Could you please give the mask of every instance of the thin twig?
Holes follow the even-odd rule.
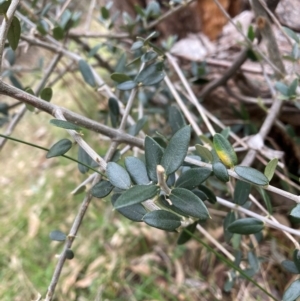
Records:
[[[56,67],[62,56],[61,54],[56,54],[51,61],[47,69],[45,70],[44,75],[42,79],[39,83],[36,89],[35,90],[35,94],[38,95],[39,95],[41,91],[45,86],[50,76],[53,72]]]
[[[203,134],[197,123],[194,119],[189,110],[184,103],[181,98],[174,86],[173,84],[167,75],[165,75],[164,80],[169,89],[176,101],[180,108],[191,125],[193,129],[198,136]]]
[[[27,93],[19,89],[0,81],[0,94],[6,95],[23,102],[33,106],[53,116],[56,110],[60,110],[66,119],[71,122],[75,123],[78,125],[96,132],[100,133],[109,137],[113,140],[117,141],[121,143],[125,143],[143,148],[143,140],[137,138],[125,133],[120,132],[119,130],[113,129],[81,115],[51,103],[42,100],[37,97]]]
[[[27,110],[27,109],[24,103],[21,108],[19,110],[13,117],[6,129],[4,134],[7,136],[9,136],[11,135],[13,131],[19,123],[22,118],[26,112]],[[3,137],[1,137],[0,140],[0,151],[2,150],[5,145],[7,141],[7,139]]]
[[[212,58],[206,58],[206,64],[223,68],[228,68],[232,66],[232,63],[233,65],[235,61],[223,60]],[[249,73],[260,74],[262,74],[262,70],[260,66],[254,65],[247,65],[247,62],[240,67],[241,71]],[[272,75],[271,69],[267,66],[265,67],[268,67],[267,73],[270,75]]]
[[[270,25],[269,18],[265,10],[259,1],[260,0],[254,0],[251,2],[257,18],[261,18],[261,25],[259,29],[263,37],[267,44],[270,58],[280,71],[275,73],[277,79],[281,78],[285,71],[284,65],[282,61],[278,46],[271,27]],[[275,122],[278,115],[281,109],[283,103],[279,96],[275,91],[267,75],[264,73],[265,78],[268,85],[273,96],[274,100],[273,104],[269,110],[267,115],[261,127],[259,132],[255,137],[263,142],[271,128]],[[242,165],[250,166],[253,162],[255,158],[256,154],[256,150],[252,149],[247,153],[243,161]]]
[[[174,13],[178,12],[186,7],[190,4],[196,0],[189,0],[187,1],[183,1],[183,4],[181,4],[175,7],[170,9],[165,13],[161,16],[147,25],[145,27],[146,30],[152,29],[153,28],[157,26],[157,25],[165,20],[174,14]]]
[[[60,277],[62,269],[67,258],[66,259],[67,252],[72,246],[74,240],[76,236],[82,222],[84,216],[87,210],[92,199],[92,196],[89,192],[85,197],[78,212],[66,241],[64,248],[60,256],[58,261],[49,286],[45,300],[46,301],[50,301],[53,299],[56,286]]]
[[[180,79],[184,86],[190,98],[191,103],[196,107],[209,131],[211,135],[215,135],[215,131],[213,127],[205,114],[202,106],[199,102],[186,79],[181,69],[177,63],[175,59],[171,54],[167,53],[166,55],[169,61],[175,70]]]
[[[197,230],[202,234],[217,248],[226,256],[232,261],[235,261],[235,257],[211,235],[199,224],[197,224]],[[242,263],[240,268],[245,269],[245,267]]]
[[[64,4],[60,11],[56,17],[56,20],[57,22],[67,8],[71,2],[73,0],[66,0]]]
[[[280,189],[270,185],[266,185],[268,186],[260,186],[265,190],[273,192],[277,194],[285,197],[297,203],[300,203],[300,196],[296,195],[286,191]],[[204,167],[205,167],[212,170],[212,166],[211,164],[188,157],[186,157],[185,160],[185,162],[190,163],[197,166]],[[244,181],[243,179],[236,174],[234,170],[229,169],[228,172],[228,173],[230,176],[240,180]]]
[[[95,8],[96,4],[96,0],[91,0],[90,3],[89,8],[87,13],[87,17],[85,23],[85,31],[88,31],[90,28],[93,15],[93,12]]]
[[[171,192],[171,190],[168,186],[166,182],[165,170],[163,166],[159,165],[157,165],[156,172],[157,172],[157,176],[158,184],[160,187],[162,191],[164,191],[168,196]],[[172,204],[172,202],[171,201],[167,199],[167,200],[171,206]]]
[[[218,203],[226,207],[237,211],[260,220],[264,222],[267,226],[280,230],[284,231],[291,234],[298,236],[300,236],[300,231],[286,226],[278,223],[271,220],[267,217],[264,217],[260,215],[242,207],[219,197],[217,197],[217,203]]]
[[[39,94],[49,78],[54,69],[59,61],[62,55],[58,54],[54,56],[54,57],[50,63],[43,77],[35,90],[36,95],[40,95]],[[22,118],[25,114],[27,110],[26,106],[24,104],[19,110],[17,114],[14,115],[12,120],[7,128],[5,132],[6,137],[7,136],[11,135],[13,131]],[[4,138],[0,139],[0,151],[5,146],[6,140],[7,139]]]
[[[18,5],[19,5],[20,0],[12,0],[10,5],[3,19],[0,29],[0,72],[1,74],[2,66],[3,55],[5,44],[5,43],[8,31],[13,18]]]
[[[129,116],[131,108],[132,108],[133,102],[135,99],[136,94],[137,90],[137,88],[133,88],[135,89],[132,89],[126,106],[125,111],[124,109],[123,117],[120,124],[119,130],[122,131],[125,129],[127,121],[127,117]]]
[[[21,39],[22,38],[33,45],[35,45],[49,50],[59,54],[62,54],[72,59],[77,62],[79,62],[82,58],[81,56],[66,49],[60,44],[56,42],[52,44],[34,39],[27,36],[21,35]],[[100,92],[107,97],[112,97],[116,99],[117,99],[120,109],[120,113],[123,114],[124,112],[124,106],[123,104],[118,98],[111,90],[109,86],[105,83],[98,73],[92,68],[91,68],[97,85],[99,86],[98,92]],[[132,126],[135,122],[134,119],[130,116],[128,116],[128,121]],[[143,138],[144,135],[141,131],[140,134]],[[53,40],[49,38],[49,42]]]
[[[269,214],[269,213],[255,197],[251,194],[250,193],[249,197],[253,204],[254,204],[265,214],[272,220],[277,223],[280,224],[275,217]],[[292,241],[296,249],[299,249],[300,247],[299,243],[297,241],[290,233],[283,231],[283,232],[287,237],[289,239]]]
[[[84,31],[84,32],[77,30],[71,30],[69,33],[69,37],[84,38],[92,38],[101,39],[99,38],[108,39],[126,39],[130,37],[130,35],[126,33],[106,33],[98,32]]]
[[[82,147],[89,156],[97,163],[98,163],[101,168],[102,169],[106,169],[106,162],[85,142],[79,133],[78,133],[74,130],[68,130],[66,131],[70,134],[80,147]],[[61,110],[58,109],[54,111],[54,115],[56,118],[61,120],[65,120],[64,116],[61,111]]]
[[[233,62],[227,70],[223,73],[222,77],[216,79],[211,82],[204,87],[200,93],[199,98],[203,99],[207,96],[215,89],[220,86],[225,84],[238,70],[243,64],[247,59],[247,57],[248,49],[243,49],[236,59]]]

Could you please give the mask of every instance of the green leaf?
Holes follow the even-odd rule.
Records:
[[[145,17],[145,14],[143,10],[139,5],[135,4],[134,7],[135,10],[137,14],[141,16],[141,17]]]
[[[127,63],[126,67],[130,66],[131,65],[136,65],[136,66],[140,64],[141,60],[141,57],[136,57],[136,58],[128,63]]]
[[[138,84],[134,81],[130,80],[128,81],[123,82],[119,84],[118,84],[116,88],[120,90],[130,90],[136,87],[137,85]]]
[[[11,3],[11,0],[7,1],[2,1],[0,4],[0,14],[6,14],[7,11]]]
[[[251,251],[249,251],[248,254],[248,261],[251,268],[252,270],[253,268],[254,273],[258,272],[259,270],[260,264],[258,259],[256,255]]]
[[[135,42],[134,42],[131,47],[130,50],[134,51],[143,47],[144,43],[144,42],[140,40]]]
[[[49,235],[50,239],[54,241],[65,241],[67,236],[62,232],[58,230],[56,230],[52,231]]]
[[[290,214],[290,216],[297,220],[297,222],[300,222],[300,204],[297,204],[296,207],[293,208]]]
[[[157,17],[160,13],[160,6],[158,2],[156,1],[150,1],[148,4],[146,9],[145,12],[148,18],[151,16],[153,17]]]
[[[185,120],[180,110],[175,106],[170,106],[170,108],[168,110],[168,118],[172,131],[173,135],[174,134],[180,129],[187,125],[186,124]]]
[[[150,183],[150,180],[148,176],[145,164],[139,159],[135,157],[126,157],[125,160],[125,165],[128,172],[133,180],[136,184],[141,185],[143,184],[146,185]]]
[[[202,191],[198,189],[193,189],[192,192],[197,196],[204,202],[204,201],[208,200],[208,196]]]
[[[282,301],[295,301],[300,295],[300,281],[299,279],[295,281],[288,287],[288,288],[284,293]]]
[[[165,76],[161,66],[161,65],[160,61],[159,63],[154,63],[150,65],[149,65],[140,72],[137,76],[135,80],[135,82],[140,83],[145,86],[149,86],[154,85],[160,82],[164,77]]]
[[[268,162],[268,163],[265,168],[264,173],[266,177],[267,177],[270,182],[271,180],[272,179],[278,163],[278,159],[276,158],[275,158]]]
[[[35,109],[36,108],[31,105],[25,103],[25,105],[27,109],[28,110],[32,112],[35,110]],[[30,88],[26,88],[25,91],[26,92],[32,95],[35,95],[33,90]]]
[[[191,224],[185,228],[183,230],[178,238],[177,243],[178,245],[182,245],[184,244],[192,238],[191,233],[194,233],[196,229],[198,222],[194,222],[196,223]],[[188,232],[186,231],[185,230],[185,229],[189,231]]]
[[[123,193],[121,195],[118,199],[115,204],[115,208],[118,209],[136,204],[141,203],[147,200],[151,199],[157,195],[159,191],[159,187],[155,185],[136,185],[127,190]]]
[[[93,47],[91,49],[88,54],[88,56],[89,58],[94,57],[97,53],[104,45],[102,43],[98,43],[100,44],[97,44]]]
[[[137,204],[136,204],[119,209],[117,209],[118,212],[127,218],[133,221],[138,222],[142,222],[142,220],[147,211],[143,205],[139,203]],[[115,203],[120,196],[120,194],[116,194],[112,196],[111,200],[113,207],[115,204]]]
[[[215,194],[208,188],[207,187],[203,185],[199,185],[199,187],[198,187],[200,191],[204,192],[207,197],[208,197],[208,201],[213,204],[215,204],[217,201]]]
[[[180,175],[175,184],[176,187],[185,188],[189,190],[191,190],[195,188],[205,181],[211,174],[211,170],[206,168],[191,168],[185,172]]]
[[[254,187],[256,188],[262,197],[265,203],[267,209],[270,215],[273,214],[273,210],[269,195],[268,194],[264,189],[258,186]]]
[[[177,214],[177,215],[185,217],[189,217],[189,215],[177,207],[174,206],[169,203],[170,201],[166,195],[160,195],[160,197],[155,201],[158,203],[159,207],[165,210],[170,211]]]
[[[81,185],[83,186],[80,186],[73,191],[72,190],[72,195],[78,195],[84,192],[85,192],[87,187],[85,185]]]
[[[19,19],[15,16],[13,16],[13,18],[7,34],[7,38],[10,46],[13,50],[16,50],[18,46],[19,41],[21,34],[21,27]]]
[[[162,230],[169,231],[173,232],[174,231],[181,226],[181,220],[179,216],[173,213],[163,210],[158,210],[147,213],[143,218],[143,221],[147,224],[151,226]]]
[[[9,114],[9,105],[6,103],[0,102],[0,114],[2,114],[8,116]]]
[[[231,168],[237,164],[237,157],[235,152],[233,148],[229,142],[223,135],[219,134],[215,134],[213,138],[213,142],[214,148],[218,156],[222,162],[225,166]]]
[[[148,119],[147,116],[144,116],[136,122],[137,123],[128,128],[128,134],[133,135],[131,136],[136,136],[139,132],[144,126],[146,123]]]
[[[126,51],[124,51],[120,56],[117,61],[116,64],[116,66],[114,68],[115,72],[119,72],[119,73],[124,71],[125,69],[127,58]]]
[[[55,26],[57,27],[54,27],[52,31],[53,33],[53,37],[57,40],[61,40],[63,39],[65,34],[63,29],[59,26]]]
[[[150,51],[142,55],[141,60],[141,61],[145,63],[150,61],[156,59],[158,55],[157,53],[153,51]]]
[[[111,79],[118,83],[122,83],[127,81],[131,81],[131,78],[127,75],[123,73],[116,73],[118,72],[114,73],[111,75]]]
[[[114,162],[118,162],[121,158],[121,153],[119,149],[116,149],[116,150],[113,155],[110,161]]]
[[[229,136],[230,132],[230,127],[225,127],[220,133],[226,140]]]
[[[253,184],[260,186],[265,186],[269,184],[268,178],[262,173],[259,171],[253,168],[245,166],[236,166],[234,169],[238,176],[239,176],[243,179]]]
[[[12,73],[10,76],[9,74],[9,79],[13,85],[14,86],[19,89],[22,90],[24,89],[21,83],[17,78],[18,77],[15,77]]]
[[[237,180],[234,192],[234,203],[238,205],[243,206],[247,201],[248,200],[251,189],[251,185],[250,183],[239,180]]]
[[[87,62],[81,59],[80,61],[79,59],[78,66],[80,71],[83,77],[84,81],[92,87],[95,87],[96,85],[95,79],[93,74],[92,70]]]
[[[49,87],[47,87],[43,89],[40,94],[41,99],[46,100],[44,101],[50,102],[51,98],[52,98],[53,92],[51,88]]]
[[[16,59],[16,55],[14,51],[10,48],[9,48],[6,50],[5,57],[8,61],[11,66],[13,66],[15,63]]]
[[[212,166],[214,174],[219,180],[223,182],[227,182],[229,181],[229,177],[228,172],[226,166],[222,163],[218,161],[216,162],[214,162]]]
[[[110,162],[107,164],[106,173],[108,178],[112,185],[118,188],[123,189],[125,190],[130,188],[131,184],[131,180],[129,175],[127,171],[121,166],[118,164],[114,162]]]
[[[248,31],[247,35],[250,40],[251,41],[253,42],[255,38],[255,33],[254,29],[252,25],[250,25],[248,29]]]
[[[201,159],[203,159],[208,162],[212,162],[213,161],[213,157],[211,152],[205,147],[199,144],[197,144],[195,145],[197,153],[200,155]]]
[[[276,82],[275,84],[275,88],[283,95],[285,96],[289,96],[288,86],[281,82]]]
[[[104,6],[102,6],[100,10],[101,10],[101,15],[104,20],[105,20],[109,19],[110,15],[109,10]]]
[[[291,97],[296,95],[296,90],[298,86],[298,80],[297,78],[293,80],[293,81],[288,88],[288,96]]]
[[[258,53],[259,52],[257,52],[252,49],[248,49],[247,52],[247,59],[248,57],[251,61],[255,62],[259,61],[261,57],[260,56]]]
[[[300,58],[300,45],[295,43],[293,46],[292,51],[292,61],[294,62]]]
[[[287,27],[282,26],[284,27],[283,28],[287,35],[293,39],[298,45],[300,41],[300,40],[298,36],[294,31]]]
[[[231,278],[228,278],[224,284],[224,288],[223,288],[226,293],[230,293],[235,283],[235,279],[230,277]]]
[[[228,230],[229,231],[233,233],[244,234],[249,235],[247,234],[252,234],[260,232],[264,227],[264,223],[260,220],[255,218],[242,218],[244,219],[239,219],[230,224],[227,228]]]
[[[189,190],[182,188],[173,188],[169,197],[173,206],[178,208],[182,211],[190,216],[201,219],[201,220],[205,220],[209,217],[209,213],[206,207],[200,198],[195,195],[194,193]]]
[[[69,150],[72,146],[72,142],[68,139],[62,139],[56,143],[51,147],[46,155],[46,158],[49,158],[63,155],[64,154],[69,151]]]
[[[165,169],[166,176],[176,171],[182,164],[187,153],[188,148],[190,139],[191,131],[190,126],[185,126],[176,132],[172,137],[167,147],[164,152],[161,162],[161,164]]]
[[[233,235],[234,234],[229,231],[228,230],[228,226],[234,222],[235,220],[235,212],[232,211],[228,212],[225,218],[223,223],[224,233],[224,237],[226,242],[229,243]]]
[[[293,253],[293,261],[297,268],[300,275],[300,251],[299,249],[295,249]]]
[[[66,252],[66,259],[71,260],[74,258],[74,253],[71,249],[67,249]]]
[[[287,271],[293,274],[300,274],[300,273],[297,267],[293,261],[289,260],[285,260],[281,262],[281,264],[284,268]]]
[[[161,159],[163,155],[163,150],[161,146],[152,138],[148,136],[146,136],[144,146],[145,144],[145,159],[147,172],[149,177],[152,181],[157,182],[157,174],[156,170],[158,164],[159,165],[161,161]]]
[[[80,131],[81,129],[82,128],[77,125],[67,121],[58,119],[52,119],[51,118],[50,123],[57,127],[66,129]]]
[[[89,171],[89,169],[86,165],[90,166],[93,161],[92,159],[81,146],[79,146],[78,151],[78,161],[84,163],[85,165],[83,165],[79,163],[78,164],[78,168],[80,172],[84,174],[85,173]]]
[[[42,19],[42,20],[39,21],[36,27],[37,29],[41,34],[41,35],[45,36],[48,33],[49,29],[49,25],[46,21]]]
[[[118,126],[120,113],[119,106],[117,99],[110,97],[108,101],[109,112],[111,121],[112,127],[115,128]]]
[[[154,73],[142,82],[142,85],[145,86],[150,86],[155,85],[162,81],[163,80],[165,75],[164,72],[161,71],[159,72]]]
[[[91,194],[95,197],[99,198],[103,198],[110,194],[112,190],[114,187],[109,181],[103,180],[102,180],[92,187],[91,192]]]
[[[204,145],[208,145],[212,147],[213,147],[213,143],[208,137],[204,135],[200,135],[199,137],[202,142]]]
[[[147,42],[153,38],[158,36],[157,32],[155,31],[151,32],[145,39],[145,43],[147,40]]]

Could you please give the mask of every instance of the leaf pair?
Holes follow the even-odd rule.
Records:
[[[165,174],[168,176],[176,171],[182,164],[187,153],[188,148],[191,134],[190,126],[185,126],[174,134],[170,140],[168,145],[165,150],[152,138],[148,136],[145,139],[145,157],[147,170],[149,178],[153,181],[157,183],[157,175],[156,171],[157,165],[162,165],[165,170]]]
[[[161,62],[156,62],[158,63],[153,63],[144,68],[136,77],[133,81],[125,74],[117,73],[111,74],[111,78],[115,81],[120,83],[116,86],[120,90],[130,90],[138,86],[150,86],[155,85],[162,81],[165,75],[163,69],[163,63]]]

